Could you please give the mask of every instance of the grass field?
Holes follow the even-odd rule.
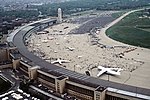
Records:
[[[112,16],[113,18],[117,18],[126,13],[127,12],[129,11],[127,10],[122,11],[117,13],[113,13]]]
[[[108,36],[113,39],[121,42],[137,46],[145,47],[146,48],[150,48],[150,18],[140,18],[142,14],[142,11],[138,11],[138,12],[133,13],[129,15],[123,19],[118,23],[112,27],[107,30],[106,32],[107,36]]]

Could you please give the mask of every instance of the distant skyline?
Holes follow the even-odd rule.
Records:
[[[16,2],[27,3],[55,3],[56,2],[57,3],[67,1],[74,1],[72,0],[0,0],[1,4],[0,5],[3,5],[11,3],[16,3],[14,2],[18,3]]]

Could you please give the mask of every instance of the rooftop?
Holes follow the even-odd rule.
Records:
[[[5,48],[9,46],[5,43],[0,43],[0,48]]]
[[[57,72],[50,70],[49,70],[45,68],[40,68],[42,69],[38,69],[40,70],[47,73],[55,76],[58,77],[62,75],[64,75]]]
[[[65,76],[61,76],[56,79],[61,80],[62,80],[68,77]]]
[[[70,81],[81,84],[87,86],[94,88],[96,88],[100,86],[98,84],[94,84],[86,81],[77,79],[78,78],[69,77],[69,81]]]
[[[100,91],[101,92],[105,90],[107,88],[103,87],[99,86],[100,87],[97,87],[96,91]]]

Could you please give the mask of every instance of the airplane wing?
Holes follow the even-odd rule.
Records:
[[[62,65],[62,61],[60,60],[57,62],[61,65]]]
[[[108,69],[114,70],[118,70],[120,68],[110,68]]]
[[[97,75],[97,77],[101,76],[102,74],[106,72],[106,70],[101,70]]]
[[[58,61],[52,61],[51,64],[58,63]]]
[[[67,63],[71,61],[67,60],[61,60],[61,62],[66,62]]]
[[[113,75],[120,75],[120,72],[116,71],[118,72],[110,70],[107,72]]]

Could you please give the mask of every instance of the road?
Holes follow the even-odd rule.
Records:
[[[40,93],[41,93],[47,96],[57,100],[64,100],[60,98],[52,95],[52,94],[46,92],[34,86],[31,86],[29,87],[39,92]]]
[[[5,94],[0,95],[0,98],[2,98],[6,96],[7,95],[9,95],[13,92],[18,90],[20,85],[20,83],[19,79],[15,78],[15,76],[14,76],[12,71],[10,70],[2,70],[0,74],[0,75],[6,79],[6,80],[10,81],[11,85],[12,84],[10,89],[5,92]]]
[[[10,90],[17,90],[19,87],[20,83],[19,79],[16,78],[11,70],[2,70],[1,72],[1,76],[2,76],[7,80],[11,82],[12,86]]]

